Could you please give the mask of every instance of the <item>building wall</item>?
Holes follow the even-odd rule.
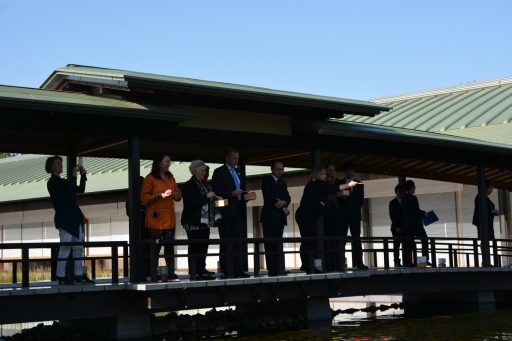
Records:
[[[434,209],[440,220],[425,229],[430,237],[464,237],[473,238],[477,236],[476,229],[471,223],[474,206],[474,199],[477,191],[475,186],[416,179],[417,193],[420,205],[425,210]],[[40,200],[0,205],[0,243],[35,242],[58,242],[58,234],[53,222],[54,211],[49,200]],[[86,237],[90,241],[128,241],[128,219],[125,208],[126,191],[86,195],[78,197],[79,204],[89,221]],[[365,194],[369,204],[369,224],[372,228],[372,235],[376,237],[392,236],[389,230],[390,223],[387,205],[394,195],[393,191],[397,178],[387,178],[367,175],[363,178],[374,178],[374,180],[365,180]],[[307,176],[300,174],[288,176],[289,190],[292,198],[291,213],[284,233],[284,237],[300,237],[294,216],[303,191],[302,185],[307,181]],[[248,226],[247,237],[262,236],[261,227],[253,228],[253,211],[258,216],[263,202],[259,189],[261,179],[249,179],[249,188],[256,189],[258,199],[248,204],[247,215]],[[181,201],[176,204],[177,218],[177,228],[176,239],[186,239],[186,234],[179,224],[182,208]],[[495,226],[495,234],[497,238],[505,237],[505,219],[496,218],[494,222]],[[300,267],[299,255],[286,254],[286,263],[289,268]],[[4,259],[21,257],[21,252],[17,250],[0,250],[0,257]],[[31,257],[49,257],[50,249],[31,250]],[[88,249],[88,255],[109,255],[109,248]],[[207,266],[211,269],[217,269],[217,257],[210,256],[207,260]],[[182,269],[187,267],[186,256],[178,259],[177,266]],[[286,251],[298,250],[298,245],[288,242],[285,246]],[[491,196],[491,200],[498,206],[498,195],[496,190]],[[186,247],[177,247],[177,254],[187,255]],[[218,238],[218,228],[211,228],[211,238]],[[211,245],[209,249],[210,253],[218,253],[218,246]],[[249,258],[249,268],[253,268],[253,257]],[[348,261],[351,265],[351,255],[347,253]],[[262,256],[260,264],[264,264]],[[249,252],[253,251],[250,244]]]

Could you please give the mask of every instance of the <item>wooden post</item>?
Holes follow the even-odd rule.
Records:
[[[129,144],[128,172],[129,194],[128,198],[129,202],[129,226],[130,280],[133,283],[141,282],[145,281],[145,277],[143,257],[148,255],[142,255],[142,248],[140,244],[141,238],[141,228],[140,195],[140,189],[139,185],[140,181],[140,139],[137,137],[129,137]]]
[[[477,202],[480,214],[479,213],[480,239],[482,258],[482,267],[490,267],[490,259],[489,236],[489,223],[487,215],[487,193],[486,195],[487,188],[485,176],[485,169],[483,165],[478,165],[477,168],[478,190],[478,198]]]

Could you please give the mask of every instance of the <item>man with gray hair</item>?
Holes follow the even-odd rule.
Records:
[[[215,193],[225,199],[228,199],[228,205],[220,209],[222,218],[219,223],[219,235],[221,240],[226,239],[237,240],[229,243],[221,243],[220,248],[220,264],[221,270],[226,278],[231,277],[250,277],[243,272],[242,251],[242,238],[244,230],[247,230],[244,212],[246,208],[243,196],[245,185],[245,176],[241,172],[238,166],[239,162],[239,153],[237,149],[232,148],[228,148],[225,157],[225,164],[215,169],[212,178],[212,186]]]

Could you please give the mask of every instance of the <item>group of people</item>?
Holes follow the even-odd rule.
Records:
[[[395,267],[413,267],[417,265],[416,259],[412,256],[416,248],[415,239],[421,240],[421,254],[425,258],[427,267],[432,265],[429,259],[429,254],[428,237],[424,225],[423,219],[426,215],[425,211],[420,209],[419,203],[417,197],[415,196],[416,186],[413,180],[408,180],[403,184],[396,184],[395,191],[396,196],[389,203],[389,215],[391,222],[391,231],[393,238],[393,249],[394,263]],[[485,198],[487,211],[485,213],[486,217],[487,235],[488,240],[494,240],[494,226],[493,221],[495,216],[499,215],[499,212],[489,197],[493,191],[493,187],[490,182],[486,182],[486,187]],[[480,219],[480,212],[478,200],[480,196],[477,194],[474,200],[474,210],[472,223],[477,229],[478,239],[482,239],[482,223]],[[400,245],[402,245],[402,253],[403,265],[400,259]]]
[[[394,264],[396,268],[402,266],[411,267],[416,265],[416,261],[413,256],[415,245],[415,239],[420,239],[422,247],[422,254],[426,259],[426,265],[431,266],[429,259],[428,237],[424,227],[423,217],[426,215],[425,211],[420,209],[419,202],[415,195],[416,187],[414,181],[408,180],[403,184],[396,185],[395,190],[396,197],[389,202],[389,214],[391,221],[391,232],[394,239],[393,244]],[[400,246],[402,243],[402,251],[403,265],[400,259]]]
[[[364,200],[364,185],[360,181],[353,178],[354,168],[353,164],[347,163],[344,167],[344,178],[337,178],[335,166],[331,163],[324,168],[317,168],[313,169],[310,180],[306,185],[295,217],[302,237],[310,238],[302,242],[300,247],[301,269],[309,274],[323,271],[343,271],[345,267],[345,243],[349,229],[351,234],[353,262],[354,267],[361,270],[368,269],[363,260],[361,237],[361,227],[362,215],[361,211]],[[315,265],[315,260],[324,260],[320,262]],[[323,234],[325,241],[320,238]]]
[[[221,277],[226,278],[241,278],[250,276],[245,273],[242,254],[244,233],[246,229],[245,178],[238,166],[240,157],[238,150],[230,148],[225,155],[225,163],[214,170],[212,177],[209,181],[209,167],[201,160],[193,160],[189,167],[191,178],[180,187],[170,171],[171,159],[169,155],[163,155],[153,160],[151,171],[145,178],[141,177],[140,200],[142,211],[144,237],[160,242],[150,244],[148,268],[152,281],[157,281],[160,249],[164,245],[164,256],[169,279],[176,279],[174,248],[171,242],[175,239],[176,223],[175,202],[183,200],[181,224],[191,242],[188,246],[189,273],[192,279],[213,279],[214,274],[206,269],[206,261],[210,228],[218,227],[220,242],[219,253]],[[329,164],[324,168],[313,168],[310,180],[305,186],[295,217],[303,240],[300,247],[301,270],[310,273],[325,271],[345,271],[345,247],[349,230],[351,237],[353,267],[361,271],[369,268],[364,264],[361,237],[362,208],[364,200],[364,185],[360,180],[354,179],[354,164],[348,163],[344,165],[344,178],[337,178],[335,164]],[[271,173],[263,178],[261,188],[264,202],[260,218],[263,229],[266,262],[269,276],[286,275],[282,236],[290,211],[291,198],[286,183],[282,178],[284,171],[284,164],[278,160],[271,164]],[[54,156],[47,159],[45,169],[51,176],[47,184],[55,212],[55,225],[58,230],[61,242],[83,242],[85,218],[76,201],[76,194],[84,192],[87,179],[85,167],[77,165],[70,179],[62,179],[62,157]],[[421,210],[415,192],[415,184],[411,179],[395,187],[396,196],[389,204],[389,213],[391,221],[391,232],[394,239],[394,266],[402,266],[399,253],[402,245],[403,266],[414,266],[413,252],[415,247],[414,239],[421,239],[422,253],[428,259],[428,239],[422,220],[425,212]],[[74,259],[74,283],[91,283],[90,279],[84,274],[82,265],[83,245],[62,245],[59,250],[57,266],[57,277],[59,284],[69,284],[66,272],[66,259],[73,250]],[[490,201],[490,222],[492,231],[492,218],[497,212]],[[478,221],[478,213],[475,208],[474,221]],[[79,185],[76,177],[79,172],[81,176]],[[224,205],[216,205],[221,200]],[[320,267],[316,259],[321,259]]]

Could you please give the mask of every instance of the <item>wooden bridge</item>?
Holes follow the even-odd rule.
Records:
[[[435,299],[444,303],[462,304],[467,303],[479,304],[495,302],[497,292],[502,298],[504,293],[512,292],[512,269],[508,267],[478,267],[478,262],[461,267],[453,260],[454,256],[467,260],[477,260],[478,254],[467,257],[462,254],[473,252],[473,240],[442,240],[430,239],[431,253],[444,256],[450,260],[447,267],[411,268],[390,268],[385,258],[393,251],[385,247],[366,249],[366,253],[379,255],[380,264],[365,271],[348,270],[341,272],[314,274],[306,274],[297,270],[291,270],[287,276],[268,277],[259,271],[250,272],[251,277],[236,279],[219,279],[204,281],[190,281],[187,274],[179,281],[151,283],[131,283],[124,268],[119,276],[116,268],[111,279],[97,279],[94,285],[57,285],[55,281],[2,284],[0,291],[0,324],[21,322],[55,320],[78,321],[108,321],[113,334],[117,338],[150,335],[149,313],[224,306],[234,306],[246,309],[263,309],[302,311],[309,321],[332,319],[328,298],[367,295],[402,294],[405,309],[415,304],[434,303]],[[502,258],[508,257],[507,241],[501,240],[495,243],[493,259],[499,263]],[[87,246],[105,247],[107,243],[114,249],[127,246],[122,242],[97,242]],[[370,238],[373,243],[391,242],[391,238]],[[29,269],[30,259],[23,258],[23,272]],[[38,242],[34,245],[23,244],[23,249],[42,246]],[[124,264],[128,264],[127,254],[120,254]],[[110,256],[116,265],[118,254],[114,253]],[[264,239],[251,239],[247,242],[260,243]],[[260,257],[259,252],[249,254],[254,257]],[[186,239],[175,243],[186,244]],[[0,247],[15,247],[5,244]],[[23,274],[25,280],[29,275]]]

